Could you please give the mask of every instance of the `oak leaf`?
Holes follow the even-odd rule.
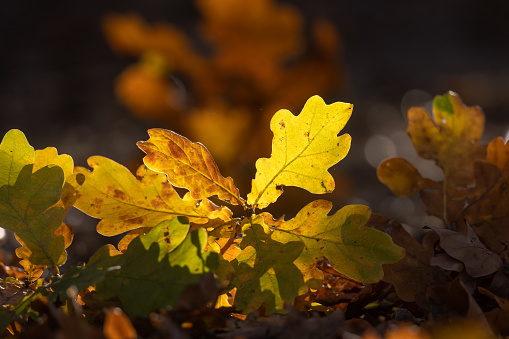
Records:
[[[82,168],[76,168],[76,172],[84,174],[86,178],[83,184],[79,189],[79,196],[75,206],[84,212],[94,217],[102,219],[97,226],[97,230],[100,234],[111,236],[142,227],[153,227],[162,221],[178,216],[188,217],[191,222],[202,224],[206,223],[211,219],[218,219],[229,220],[231,213],[226,207],[218,207],[208,200],[199,201],[192,198],[187,193],[182,199],[177,193],[171,184],[167,181],[165,174],[154,172],[143,165],[138,168],[137,175],[139,179],[132,175],[127,168],[109,159],[97,155],[88,159],[89,166],[93,168],[92,172]]]
[[[502,259],[495,253],[487,248],[479,239],[472,228],[467,224],[467,235],[451,230],[438,228],[427,226],[440,236],[440,247],[450,256],[463,264],[468,275],[475,278],[486,276],[499,270],[502,265]]]
[[[421,199],[427,208],[427,213],[443,219],[447,225],[457,222],[465,205],[465,200],[472,200],[471,187],[475,184],[474,163],[484,159],[486,148],[479,143],[484,127],[484,114],[478,106],[466,107],[456,93],[450,92],[442,96],[436,96],[433,102],[433,118],[422,107],[413,107],[408,110],[408,126],[407,131],[417,152],[422,158],[434,160],[437,165],[443,170],[444,180],[435,183],[428,179],[423,178],[411,164],[397,158],[389,159],[381,163],[377,172],[379,179],[391,188],[396,195],[409,195],[421,191]],[[404,182],[398,181],[405,176]]]
[[[317,289],[315,279],[321,283],[323,279],[323,272],[316,267],[316,263],[326,257],[333,268],[343,274],[355,280],[367,283],[374,283],[380,281],[383,276],[382,265],[400,260],[404,254],[403,249],[395,245],[387,234],[371,228],[363,227],[372,213],[366,205],[349,205],[344,207],[331,216],[326,215],[332,207],[332,203],[324,200],[316,200],[307,205],[291,220],[275,222],[273,226],[274,234],[272,238],[277,241],[284,243],[291,241],[300,241],[304,243],[304,250],[294,262],[297,267],[302,271],[306,281],[311,280],[311,287]],[[271,225],[268,221],[265,213],[266,224]]]
[[[64,236],[54,236],[54,232],[60,227],[66,213],[62,207],[52,206],[60,200],[64,178],[63,170],[59,166],[49,167],[44,167],[32,174],[32,165],[28,165],[21,170],[14,185],[7,185],[0,187],[0,214],[2,218],[2,227],[15,232],[16,235],[30,251],[28,259],[32,265],[41,265],[55,267],[63,264],[66,259]]]
[[[488,144],[487,149],[486,162],[478,162],[477,165],[478,170],[476,174],[476,186],[482,194],[479,194],[476,200],[469,205],[465,210],[465,217],[467,222],[471,225],[475,232],[484,242],[488,248],[507,259],[507,248],[509,245],[509,233],[506,226],[509,221],[509,215],[508,211],[509,205],[509,165],[508,161],[509,153],[509,143],[504,143],[503,138],[496,138]]]
[[[328,105],[318,96],[313,96],[306,103],[299,116],[295,116],[288,110],[279,110],[273,117],[271,121],[271,129],[274,133],[271,158],[262,158],[257,160],[256,165],[257,171],[256,176],[252,183],[252,191],[248,195],[248,205],[262,209],[276,201],[283,191],[282,186],[295,186],[303,188],[312,193],[328,193],[333,191],[335,186],[334,179],[327,170],[345,157],[350,147],[351,137],[347,134],[337,136],[348,120],[352,111],[353,105],[339,102]]]
[[[253,221],[244,223],[244,235],[239,246],[241,251],[231,263],[235,272],[235,276],[231,283],[231,287],[237,287],[234,305],[247,314],[255,310],[261,305],[265,305],[267,314],[282,313],[284,303],[292,304],[295,297],[306,289],[302,274],[293,262],[300,255],[305,245],[299,241],[291,241],[284,243],[274,240],[272,231],[265,225],[262,218],[254,215]]]
[[[162,129],[150,129],[148,132],[150,136],[149,140],[145,142],[138,142],[137,146],[147,154],[144,158],[144,162],[147,167],[154,171],[165,173],[172,185],[179,187],[183,187],[189,190],[192,198],[197,199],[207,198],[216,194],[219,199],[225,200],[237,205],[242,205],[242,201],[231,177],[224,178],[221,174],[211,155],[204,146],[198,143],[194,143],[186,138],[168,130]]]
[[[29,144],[24,134],[18,130],[10,130],[4,137],[0,146],[0,212],[4,218],[3,227],[14,232],[23,247],[16,249],[16,254],[22,259],[21,263],[29,272],[33,266],[37,266],[35,277],[41,273],[43,267],[48,266],[57,267],[65,262],[67,256],[65,250],[72,241],[72,233],[63,222],[65,213],[63,204],[58,202],[61,198],[65,178],[63,170],[59,165],[63,165],[68,171],[70,166],[64,165],[71,157],[63,155],[59,157],[59,161],[48,161],[48,157],[54,160],[54,156],[40,156],[49,152],[43,151],[35,151]],[[72,163],[70,167],[72,173]]]
[[[105,300],[116,295],[122,303],[126,312],[131,316],[146,316],[155,309],[175,306],[181,293],[188,285],[198,283],[203,274],[218,267],[218,254],[209,252],[203,252],[207,239],[206,231],[202,229],[189,233],[185,239],[174,247],[168,246],[166,233],[172,234],[172,228],[167,226],[174,224],[174,229],[184,228],[188,230],[189,224],[182,223],[180,218],[175,218],[169,221],[162,222],[145,235],[141,235],[133,240],[129,245],[125,253],[108,257],[98,265],[105,269],[119,267],[113,271],[108,271],[103,281],[99,282],[96,287],[96,297]]]
[[[401,299],[407,302],[415,302],[420,306],[427,309],[429,306],[426,296],[428,288],[434,285],[447,286],[450,281],[447,272],[438,267],[430,265],[430,261],[434,254],[434,245],[437,235],[430,231],[424,238],[421,244],[410,235],[401,224],[382,215],[373,213],[367,225],[390,235],[395,244],[405,249],[405,255],[403,259],[397,262],[383,265],[384,275],[382,280],[391,284],[395,287],[396,292]]]

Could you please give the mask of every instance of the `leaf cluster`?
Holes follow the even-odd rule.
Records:
[[[256,310],[266,315],[285,312],[285,308],[291,305],[305,309],[329,309],[313,299],[319,298],[324,279],[331,273],[352,278],[358,287],[377,282],[383,277],[382,265],[395,262],[403,258],[403,250],[394,244],[387,234],[365,226],[371,215],[370,209],[362,205],[346,206],[329,216],[333,203],[318,199],[305,206],[291,220],[275,219],[269,213],[261,211],[280,197],[285,186],[297,186],[316,194],[332,192],[336,184],[327,170],[346,156],[350,146],[350,135],[338,135],[351,115],[353,105],[339,102],[328,105],[317,95],[309,99],[298,116],[284,109],[274,114],[270,127],[274,135],[271,157],[258,159],[251,192],[244,199],[230,177],[223,177],[207,149],[169,130],[151,128],[149,140],[139,142],[137,146],[147,154],[134,176],[127,168],[107,158],[96,156],[89,158],[90,169],[73,166],[71,156],[58,154],[54,148],[34,151],[21,131],[8,131],[0,145],[0,180],[2,227],[14,232],[22,245],[16,252],[24,269],[18,278],[4,279],[6,289],[14,296],[3,303],[1,326],[15,333],[20,325],[49,312],[59,303],[65,303],[66,315],[55,316],[59,322],[72,321],[67,316],[85,314],[87,318],[107,322],[102,309],[108,306],[111,310],[109,318],[124,312],[131,318],[145,317],[157,310],[168,312],[172,309],[193,309],[192,303],[206,304],[210,310],[223,308],[244,315]],[[70,245],[73,235],[71,226],[64,223],[65,213],[73,206],[98,219],[97,232],[106,236],[124,234],[117,247],[105,244],[84,265],[70,268],[61,276],[59,268],[66,262],[66,248]],[[202,299],[186,301],[192,288],[201,288]],[[229,206],[241,206],[244,215],[234,216]],[[177,194],[176,186],[188,191],[184,196]],[[54,272],[42,277],[44,270]],[[211,202],[212,196],[221,203]]]
[[[406,302],[415,302],[435,318],[446,319],[460,315],[476,318],[496,331],[507,335],[507,301],[509,297],[507,268],[508,264],[507,201],[509,145],[500,136],[486,145],[480,144],[485,118],[481,108],[465,106],[457,94],[451,92],[435,97],[431,116],[421,107],[409,108],[407,133],[421,158],[433,160],[443,172],[443,179],[435,181],[421,176],[418,170],[408,161],[402,158],[387,159],[380,164],[377,173],[380,180],[399,196],[419,195],[428,215],[435,216],[443,222],[442,228],[429,226],[421,244],[416,242],[400,225],[386,220],[384,226],[376,226],[391,235],[395,243],[406,249],[406,257],[398,263],[386,265],[384,280],[393,284],[399,297]]]

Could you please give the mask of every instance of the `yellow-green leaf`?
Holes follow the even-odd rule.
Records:
[[[305,247],[295,263],[303,273],[308,284],[315,285],[321,274],[315,266],[316,262],[326,257],[334,269],[358,281],[369,283],[377,282],[382,279],[383,275],[382,265],[396,262],[404,257],[403,249],[395,245],[387,234],[371,228],[363,228],[372,213],[366,205],[349,205],[344,207],[331,216],[327,215],[333,205],[329,201],[317,200],[307,205],[292,220],[275,222],[273,239],[282,243],[297,241],[303,242]],[[265,220],[269,219],[265,214]]]
[[[263,223],[263,219],[255,216],[252,222],[244,225],[244,236],[240,244],[241,252],[231,263],[235,272],[235,276],[231,283],[233,287],[237,288],[234,305],[245,314],[255,310],[263,303],[266,307],[267,314],[284,312],[284,303],[292,304],[295,297],[306,290],[302,274],[293,262],[303,250],[304,245],[300,240],[282,243],[273,239],[270,230]]]
[[[289,110],[279,110],[273,117],[271,121],[271,129],[274,135],[272,143],[272,157],[258,159],[256,163],[257,172],[255,178],[252,182],[252,190],[248,197],[248,204],[254,207],[263,208],[276,201],[283,191],[282,186],[297,186],[317,194],[333,192],[335,186],[334,179],[328,171],[329,167],[337,163],[345,157],[350,147],[351,138],[347,133],[338,137],[338,133],[342,130],[351,115],[353,105],[339,102],[328,105],[318,96],[313,96],[306,103],[299,116],[294,116]]]
[[[18,130],[10,130],[5,135],[0,145],[0,187],[7,185],[14,185],[21,170],[26,166],[34,163],[34,148],[30,146],[24,134]]]
[[[32,165],[26,165],[19,173],[14,184],[0,187],[0,214],[3,228],[13,231],[30,251],[28,259],[32,265],[41,265],[55,267],[64,263],[66,259],[65,250],[65,244],[63,236],[54,236],[54,232],[60,227],[65,215],[65,209],[54,205],[60,200],[64,178],[63,170],[59,166],[44,167],[32,174]]]
[[[198,283],[204,274],[216,269],[219,265],[218,254],[204,251],[207,239],[207,235],[205,229],[199,229],[186,235],[173,236],[175,231],[180,233],[183,228],[186,234],[190,224],[181,222],[179,218],[175,218],[170,221],[163,222],[153,227],[149,233],[135,238],[129,245],[125,253],[111,256],[106,248],[101,248],[99,253],[93,260],[103,260],[97,265],[108,271],[103,281],[98,282],[96,288],[96,298],[104,300],[116,295],[122,303],[126,312],[133,316],[146,316],[151,312],[159,308],[175,307],[182,292],[189,285]],[[176,242],[168,243],[168,237]]]
[[[82,168],[76,168],[76,172],[85,174],[85,181],[78,191],[80,195],[74,206],[91,216],[102,219],[97,226],[97,231],[103,235],[110,236],[118,234],[141,227],[153,227],[163,221],[178,216],[187,216],[192,223],[206,223],[211,219],[218,219],[229,220],[232,211],[225,207],[219,207],[206,199],[201,201],[191,198],[187,193],[182,199],[177,193],[173,187],[166,179],[166,175],[150,170],[143,165],[138,168],[137,175],[138,179],[125,167],[109,159],[97,155],[88,159],[89,166],[93,168],[92,172]]]
[[[162,129],[150,129],[148,132],[150,136],[149,140],[145,142],[138,142],[137,146],[147,154],[144,158],[145,165],[153,171],[160,172],[167,174],[169,180],[174,186],[181,187],[188,189],[194,199],[201,199],[216,195],[220,199],[228,201],[232,203],[241,205],[242,201],[231,177],[225,178],[220,174],[219,170],[212,157],[205,147],[201,144],[192,142],[186,138],[168,130]]]

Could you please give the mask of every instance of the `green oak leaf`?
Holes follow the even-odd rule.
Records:
[[[24,167],[34,163],[35,155],[34,147],[30,146],[25,136],[21,131],[13,129],[6,133],[0,145],[0,187],[7,185],[14,185],[19,174]]]
[[[295,297],[306,289],[302,274],[293,262],[302,252],[304,245],[300,240],[282,243],[273,239],[270,229],[263,224],[263,219],[255,215],[251,222],[244,225],[244,236],[240,244],[241,252],[231,263],[235,272],[235,276],[231,283],[232,287],[237,287],[234,305],[245,314],[255,310],[263,303],[266,307],[266,314],[283,313],[285,303],[292,304]]]
[[[218,254],[203,251],[207,240],[207,234],[203,228],[190,233],[176,247],[168,246],[171,236],[169,232],[168,222],[162,222],[154,227],[149,233],[135,238],[131,241],[125,253],[108,257],[100,266],[104,268],[115,267],[119,269],[107,273],[105,279],[96,285],[96,297],[103,300],[116,296],[120,299],[126,312],[131,316],[146,316],[155,309],[175,306],[182,291],[188,285],[198,283],[203,274],[218,267]],[[177,217],[169,222],[177,224],[182,228],[189,228],[189,224],[182,223]],[[161,256],[162,251],[167,254]]]
[[[54,206],[60,199],[64,182],[64,172],[59,166],[44,167],[32,173],[33,165],[26,165],[20,171],[13,185],[5,185],[0,187],[0,209],[1,227],[13,231],[20,240],[27,246],[31,253],[28,259],[34,265],[42,265],[56,267],[66,262],[65,243],[63,236],[53,236],[54,232],[59,228],[63,221],[65,214],[64,207]]]
[[[301,241],[306,246],[295,263],[303,273],[310,287],[317,288],[316,284],[321,282],[323,275],[315,266],[316,262],[326,257],[334,269],[356,280],[367,283],[375,283],[383,278],[382,264],[393,263],[403,258],[404,254],[403,249],[393,243],[389,235],[371,228],[363,227],[371,215],[369,208],[363,205],[349,205],[344,207],[331,216],[327,215],[332,207],[332,203],[324,200],[317,200],[305,206],[293,219],[286,221],[277,221],[272,225],[274,230],[273,239],[282,243]],[[264,214],[264,218],[268,220],[268,214]]]

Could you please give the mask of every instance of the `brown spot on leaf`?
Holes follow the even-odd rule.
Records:
[[[126,200],[128,199],[128,195],[124,192],[118,189],[114,189],[113,193],[113,197],[114,197],[120,200]]]
[[[282,119],[279,123],[281,129],[285,129],[286,126],[284,121]]]

